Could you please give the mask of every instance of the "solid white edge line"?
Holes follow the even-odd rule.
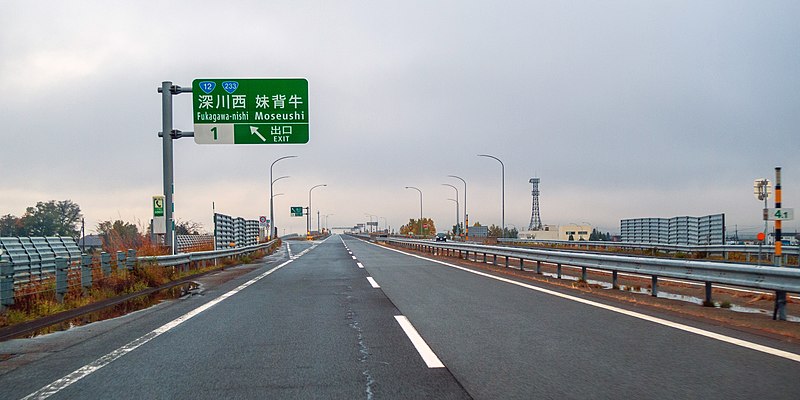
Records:
[[[376,288],[380,288],[380,287],[376,281],[371,277],[367,277],[366,279],[367,279],[372,287],[378,289]]]
[[[364,267],[362,263],[361,262],[357,262],[357,264],[358,268],[363,269]]]
[[[397,315],[395,318],[418,352],[429,369],[430,368],[443,368],[444,365],[416,330],[409,320],[404,315]]]
[[[612,306],[547,289],[504,278],[437,260],[431,259],[399,250],[367,242],[372,245],[413,257],[447,266],[485,277],[508,283],[558,297],[592,306],[677,329],[742,347],[780,357],[800,363],[800,355],[786,351],[774,348],[702,329],[652,316]]]
[[[214,299],[138,338],[59,379],[26,396],[22,400],[33,399],[44,399],[60,391],[139,347],[217,304],[239,292],[249,286],[295,260],[290,259],[242,284],[236,288]]]

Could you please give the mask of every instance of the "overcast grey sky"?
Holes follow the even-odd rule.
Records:
[[[368,221],[365,213],[381,216],[394,228],[419,215],[418,193],[403,186],[417,186],[423,190],[425,215],[434,218],[440,230],[454,224],[453,190],[440,183],[462,184],[446,175],[460,175],[468,181],[470,222],[500,224],[500,164],[475,154],[488,153],[505,160],[506,224],[526,229],[531,214],[530,176],[541,177],[541,216],[545,224],[588,223],[618,233],[620,218],[726,213],[728,228],[753,233],[762,225],[759,202],[751,195],[754,178],[774,178],[774,166],[783,166],[784,206],[800,208],[800,23],[800,2],[794,1],[286,1],[219,2],[203,1],[12,1],[4,1],[0,18],[0,119],[3,129],[0,144],[0,214],[20,215],[37,201],[71,199],[80,205],[91,229],[102,219],[149,220],[151,196],[162,193],[159,86],[165,79],[186,87],[196,78],[306,77],[309,82],[310,143],[303,145],[197,145],[189,138],[175,141],[175,217],[197,221],[212,230],[211,201],[221,213],[248,218],[268,215],[268,166],[276,157],[292,154],[300,157],[276,164],[275,174],[292,176],[275,184],[277,225],[289,232],[305,231],[305,219],[288,217],[290,205],[306,205],[309,187],[325,182],[329,187],[314,189],[313,206],[329,216],[332,227]],[[191,132],[191,95],[175,96],[175,128]],[[797,220],[783,225],[794,232]]]

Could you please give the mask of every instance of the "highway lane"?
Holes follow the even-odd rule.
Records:
[[[367,279],[367,274],[348,253],[340,239],[334,237],[312,248],[301,242],[290,244],[293,261],[273,262],[204,294],[121,319],[130,321],[108,330],[95,326],[101,333],[64,347],[0,376],[3,398],[21,398],[44,387],[37,395],[53,392],[51,398],[345,398],[470,398],[446,368],[428,368],[395,318],[399,312],[380,289],[373,288]],[[60,333],[60,340],[67,344],[69,336],[82,331]]]
[[[351,238],[344,238],[345,242],[399,310],[406,315],[446,366],[473,397],[482,399],[511,398],[795,398],[800,389],[800,363],[794,361],[603,309],[506,283],[386,249]],[[775,342],[767,339],[645,311],[656,316],[798,353],[798,346]],[[621,308],[632,308],[626,304],[611,304]]]

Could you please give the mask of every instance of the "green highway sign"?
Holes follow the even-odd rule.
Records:
[[[290,212],[292,217],[302,217],[303,215],[303,207],[290,207]]]
[[[293,78],[279,79],[195,79],[192,84],[194,130],[194,141],[199,144],[303,144],[309,142],[308,81],[303,78]]]

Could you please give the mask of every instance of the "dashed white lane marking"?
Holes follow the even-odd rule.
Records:
[[[43,387],[37,391],[23,398],[23,400],[34,399],[44,399],[68,387],[74,383],[100,369],[128,353],[176,327],[244,289],[290,263],[316,246],[305,250],[296,257],[288,260],[281,264],[244,283],[236,288],[185,314],[140,337],[61,378]]]
[[[720,341],[794,361],[800,363],[800,355],[732,337],[656,317],[608,305],[543,288],[473,270],[460,266],[432,259],[367,242],[372,245],[406,255],[453,268],[488,278],[511,284],[554,296],[599,308],[633,317]]]
[[[380,287],[376,281],[372,277],[368,277],[366,278],[372,287],[378,289],[376,288],[380,288]]]
[[[351,256],[353,260],[356,260],[357,258],[355,256]]]
[[[363,269],[364,267],[362,263],[361,262],[357,262],[357,264],[358,268]]]
[[[411,341],[427,366],[430,368],[443,368],[444,365],[420,335],[408,319],[404,315],[399,315],[394,317]]]

